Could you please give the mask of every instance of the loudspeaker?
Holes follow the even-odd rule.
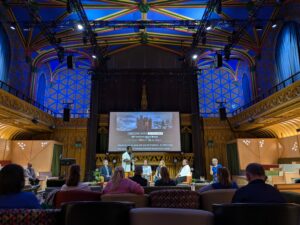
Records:
[[[224,107],[220,107],[219,110],[219,114],[220,120],[226,120],[227,118],[226,108]]]
[[[63,113],[63,121],[65,122],[69,122],[70,120],[70,108],[64,108]]]
[[[217,68],[224,66],[223,65],[223,63],[222,54],[218,53],[217,54]]]
[[[69,69],[73,69],[73,57],[74,56],[70,55],[68,56],[67,57],[67,68]]]

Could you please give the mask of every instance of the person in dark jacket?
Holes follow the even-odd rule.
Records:
[[[147,186],[148,184],[148,180],[142,177],[143,170],[142,166],[136,166],[135,169],[135,173],[133,177],[131,177],[129,178],[142,186]]]
[[[105,159],[103,161],[103,165],[104,166],[100,167],[99,172],[100,170],[100,175],[104,177],[104,181],[106,182],[109,181],[112,175],[112,168],[108,165],[108,161],[109,160]]]
[[[246,171],[246,176],[248,181],[249,181],[248,185],[245,186],[236,191],[236,192],[232,200],[232,203],[286,203],[286,201],[277,189],[270,185],[265,183],[266,179],[266,177],[264,169],[261,164],[256,163],[252,163],[247,166]]]
[[[155,186],[176,186],[176,184],[174,180],[170,179],[170,177],[167,167],[161,167],[160,171],[161,179],[160,179],[155,182]]]

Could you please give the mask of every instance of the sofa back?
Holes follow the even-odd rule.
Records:
[[[131,203],[109,202],[74,202],[68,203],[63,205],[62,209],[62,213],[64,220],[64,225],[97,225],[101,224],[114,225],[130,225],[130,219],[129,215],[130,211],[135,205]]]
[[[300,221],[300,205],[294,204],[241,204],[232,204],[214,205],[213,209],[215,221],[215,225],[262,225],[266,224],[275,225],[286,225],[284,224],[293,225],[299,225]]]
[[[100,201],[101,199],[101,193],[99,192],[88,191],[78,190],[71,190],[67,191],[60,191],[56,192],[54,199],[54,204],[53,204],[55,208],[60,208],[63,203],[78,201]]]
[[[7,225],[42,225],[40,224],[47,225],[55,225],[59,224],[60,212],[60,210],[46,209],[1,209],[0,212],[0,224]]]
[[[106,202],[121,202],[125,201],[126,202],[130,202],[134,203],[136,208],[147,207],[148,207],[149,204],[148,195],[140,195],[129,193],[125,193],[127,194],[105,194],[101,196],[101,201]]]
[[[200,210],[192,209],[185,209],[163,208],[140,208],[136,209],[133,209],[130,211],[131,225],[189,225],[213,225],[213,214],[210,212]]]
[[[235,195],[236,189],[216,189],[218,190],[213,190],[202,192],[200,195],[200,201],[201,209],[208,211],[212,211],[212,205],[214,204],[218,204],[231,203],[234,193]]]
[[[196,192],[192,191],[175,189],[176,190],[163,190],[159,191],[151,192],[149,196],[150,207],[161,208],[182,208],[195,209],[199,209],[200,207],[200,198],[199,200],[200,195]]]

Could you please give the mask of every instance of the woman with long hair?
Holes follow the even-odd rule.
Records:
[[[206,186],[200,189],[199,188],[199,192],[202,192],[210,190],[219,189],[238,189],[238,185],[233,181],[231,180],[231,176],[229,171],[228,169],[224,167],[220,167],[217,171],[217,182]]]
[[[140,194],[144,194],[144,189],[137,183],[129,179],[125,178],[125,173],[123,167],[119,166],[120,167],[116,167],[113,175],[111,179],[107,184],[103,191],[103,194],[110,194],[129,193]]]
[[[32,192],[23,192],[22,189],[24,188],[25,182],[24,173],[24,169],[20,166],[16,164],[8,164],[1,169],[0,174],[0,209],[9,209],[7,208],[13,209],[20,208],[37,209],[41,208],[37,198]]]
[[[76,164],[74,164],[70,166],[69,170],[69,174],[65,184],[62,186],[61,190],[65,191],[70,190],[85,190],[89,191],[90,189],[88,185],[80,182],[80,166]]]
[[[170,179],[170,177],[167,167],[162,167],[160,170],[161,179],[160,179],[156,181],[155,182],[155,186],[174,186],[176,185],[174,180]]]

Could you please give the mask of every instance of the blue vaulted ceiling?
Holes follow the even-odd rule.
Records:
[[[135,21],[146,20],[150,21],[163,20],[200,20],[202,19],[208,0],[196,0],[192,1],[176,0],[111,0],[97,1],[99,0],[87,1],[82,1],[86,15],[90,21],[100,20],[105,21]],[[100,45],[104,43],[109,46],[109,55],[115,51],[132,45],[141,44],[142,38],[146,38],[141,33],[147,33],[147,43],[161,47],[165,50],[171,49],[172,51],[177,50],[178,54],[181,54],[181,47],[191,45],[195,29],[185,27],[165,28],[147,28],[143,30],[137,28],[119,27],[102,27],[96,29],[97,35],[97,40]],[[74,30],[74,26],[79,19],[76,12],[68,13],[66,9],[67,1],[63,0],[49,1],[51,0],[35,0],[34,3],[37,13],[40,17],[42,22],[55,22],[55,26],[49,26],[52,31],[56,33],[56,37],[61,38],[63,47],[67,49],[86,49],[90,46],[83,44],[82,38],[82,31]],[[208,32],[206,45],[199,44],[199,48],[214,49],[222,48],[228,43],[228,37],[233,30],[232,25],[225,21],[240,20],[248,20],[249,4],[247,0],[222,0],[222,14],[212,13],[210,19],[213,20],[223,19],[223,22],[214,22],[215,28]],[[12,0],[8,0],[6,5],[10,12],[10,17],[8,21],[18,23],[18,32],[25,45],[29,47],[33,58],[52,49],[39,26],[32,26],[28,27],[32,19],[22,1]],[[248,27],[239,44],[236,48],[241,49],[251,55],[258,50],[269,29],[271,29],[271,22],[266,22],[276,17],[279,6],[275,0],[269,0],[262,6],[255,19],[262,20],[259,25],[264,27],[262,31],[258,31],[254,29],[255,23]],[[142,3],[147,8],[144,10],[140,7]],[[235,28],[238,29],[238,23]]]

